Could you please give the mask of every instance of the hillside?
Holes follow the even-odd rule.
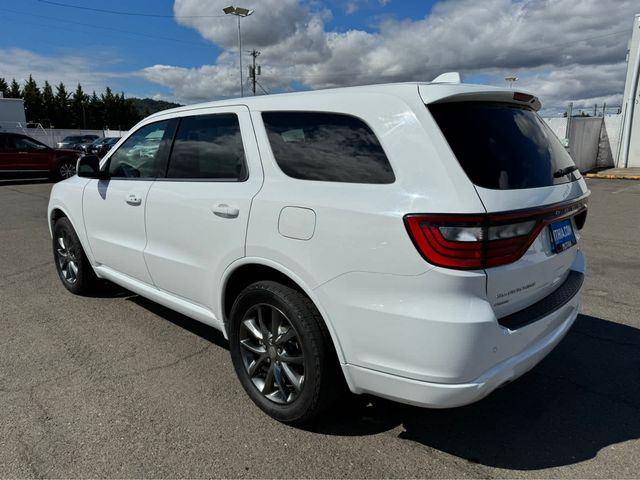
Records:
[[[145,117],[156,112],[164,110],[181,106],[180,104],[147,98],[138,98],[130,97],[129,99],[132,103],[139,115]]]

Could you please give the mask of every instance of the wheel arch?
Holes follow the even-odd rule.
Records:
[[[84,228],[84,224],[79,225],[75,222],[73,217],[63,205],[56,204],[49,207],[48,224],[51,238],[53,238],[53,226],[57,220],[64,217],[68,219],[79,238],[82,247],[89,261],[93,265],[95,265],[95,261],[91,250],[89,247]]]
[[[346,363],[343,351],[327,312],[322,307],[312,289],[297,275],[285,267],[275,262],[261,258],[250,258],[246,257],[228,267],[224,274],[221,284],[221,293],[219,297],[219,311],[222,315],[225,337],[227,333],[227,325],[233,302],[242,289],[251,284],[261,280],[270,280],[277,281],[300,291],[312,302],[318,310],[330,335],[337,357],[342,366]],[[352,383],[346,374],[347,383]]]

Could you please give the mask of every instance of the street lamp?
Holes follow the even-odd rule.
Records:
[[[243,84],[242,61],[242,51],[241,32],[240,19],[243,17],[247,17],[254,13],[254,10],[252,10],[240,7],[228,6],[223,9],[223,12],[226,14],[234,15],[238,17],[238,31],[239,53],[240,79],[241,93],[241,97],[243,97]]]

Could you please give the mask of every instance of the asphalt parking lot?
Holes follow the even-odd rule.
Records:
[[[477,404],[459,409],[432,411],[374,399],[369,405],[338,412],[305,431],[274,422],[253,406],[236,379],[222,334],[118,288],[109,288],[102,297],[74,297],[63,288],[55,272],[45,216],[51,183],[35,180],[0,180],[0,477],[457,477],[580,477],[640,477],[640,181],[589,180],[592,195],[582,245],[590,261],[582,315],[560,346],[533,371]]]

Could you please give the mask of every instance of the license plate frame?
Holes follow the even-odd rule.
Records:
[[[549,231],[551,242],[551,246],[554,253],[560,253],[574,246],[577,242],[571,219],[565,219],[549,224]]]

